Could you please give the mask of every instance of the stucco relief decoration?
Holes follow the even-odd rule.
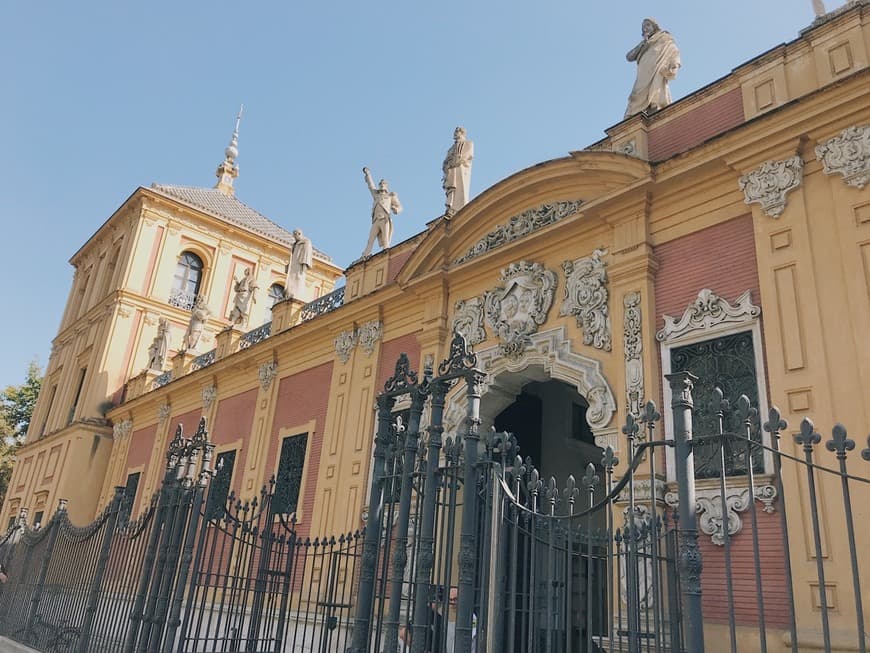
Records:
[[[267,361],[259,366],[258,371],[258,377],[262,390],[264,391],[268,390],[278,371],[278,365],[276,361]]]
[[[727,523],[727,532],[729,537],[735,536],[742,530],[743,524],[740,514],[750,509],[750,489],[746,487],[728,487],[726,491],[726,497],[723,510],[721,495],[718,488],[704,489],[696,489],[696,507],[699,529],[705,534],[710,536],[713,543],[722,547],[725,542],[725,533],[723,525]],[[762,504],[762,510],[767,513],[775,512],[774,503],[778,492],[774,486],[767,484],[755,487],[754,498]],[[665,494],[665,503],[675,509],[680,505],[676,490]]]
[[[626,406],[629,413],[636,416],[640,414],[642,401],[644,394],[644,374],[642,356],[642,316],[640,304],[641,296],[639,292],[634,291],[624,295],[624,350],[626,381]]]
[[[342,363],[346,363],[350,358],[352,351],[356,344],[357,332],[354,328],[340,332],[334,340],[335,351],[339,359]]]
[[[113,427],[113,433],[114,439],[121,439],[127,437],[131,432],[133,423],[131,419],[126,419],[114,424]]]
[[[521,213],[510,218],[506,224],[500,225],[486,235],[471,247],[465,254],[454,261],[455,265],[463,263],[523,237],[575,214],[583,203],[582,199],[572,201],[561,201],[550,204],[544,204]]]
[[[203,404],[204,409],[208,410],[216,398],[217,394],[217,388],[213,383],[202,388],[201,397]]]
[[[870,181],[870,124],[860,127],[852,126],[844,130],[837,136],[817,145],[815,149],[816,158],[820,161],[826,174],[841,174],[848,185],[862,190]]]
[[[761,315],[761,308],[751,303],[751,291],[747,290],[736,299],[733,305],[709,289],[702,289],[694,302],[690,305],[679,319],[666,315],[664,317],[664,327],[656,335],[657,340],[663,342],[677,339],[697,331],[703,331],[718,325],[727,324],[742,324]]]
[[[610,318],[607,304],[608,298],[606,264],[601,257],[606,254],[607,250],[595,249],[591,256],[564,262],[562,266],[566,276],[565,296],[559,315],[575,315],[578,325],[583,331],[583,343],[609,352],[612,347]]]
[[[157,414],[158,420],[162,422],[170,417],[171,411],[171,407],[169,403],[164,403],[159,406]]]
[[[521,358],[530,342],[530,337],[546,320],[547,314],[552,304],[557,281],[556,273],[546,269],[541,264],[522,261],[512,264],[502,271],[501,284],[485,293],[484,304],[485,319],[502,341],[501,353],[510,358]]]
[[[461,334],[465,337],[469,345],[475,345],[483,342],[486,338],[486,333],[484,325],[484,317],[483,304],[479,296],[464,300],[459,300],[455,305],[455,315],[452,324],[452,330]]]
[[[356,340],[365,352],[369,355],[373,353],[376,343],[382,336],[383,324],[377,320],[372,320],[359,327],[358,326]]]
[[[764,213],[772,217],[777,218],[781,215],[785,207],[787,194],[799,187],[802,181],[803,169],[803,160],[796,155],[784,160],[773,160],[765,162],[758,168],[741,177],[738,182],[740,188],[744,193],[746,204],[759,203]]]

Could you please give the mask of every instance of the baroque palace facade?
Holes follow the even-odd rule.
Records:
[[[656,112],[635,114],[611,128],[600,142],[516,173],[482,192],[455,213],[433,219],[421,234],[342,269],[317,250],[300,291],[282,300],[293,235],[234,198],[235,144],[230,144],[215,189],[163,186],[137,189],[71,259],[76,274],[25,445],[20,451],[1,518],[5,524],[27,507],[30,522],[48,519],[58,499],[68,499],[72,520],[85,524],[110,500],[115,486],[126,486],[138,512],[160,484],[167,443],[179,425],[190,434],[204,416],[222,468],[218,477],[224,490],[250,497],[275,474],[286,480],[302,534],[343,532],[359,527],[364,519],[375,421],[374,400],[403,352],[418,371],[445,358],[454,329],[467,336],[487,373],[481,404],[482,426],[512,430],[545,473],[563,477],[600,460],[603,445],[621,449],[619,425],[647,399],[670,405],[664,374],[686,368],[701,376],[696,396],[698,430],[714,419],[702,407],[714,381],[734,397],[745,392],[763,414],[775,404],[793,426],[810,413],[820,426],[844,422],[857,437],[870,432],[870,75],[870,7],[850,2],[785,43],[735,68],[730,74]],[[851,571],[839,521],[830,517],[822,528],[832,620],[854,626]],[[792,538],[796,604],[803,615],[819,610],[810,578],[815,566],[808,538]],[[704,554],[714,556],[721,541],[721,521],[702,519],[716,505],[718,484],[700,474],[697,482]],[[810,513],[794,476],[784,478],[789,527],[809,533]],[[250,275],[258,287],[246,324],[232,324],[233,285]],[[198,295],[211,310],[196,349],[180,349]],[[759,533],[776,542],[778,496],[764,496]],[[162,319],[167,321],[169,352],[164,370],[147,369]],[[860,488],[854,499],[857,523],[866,523],[870,494]],[[446,421],[458,425],[464,409],[448,397]],[[772,471],[769,455],[752,462],[761,481]],[[740,502],[725,499],[739,535]],[[823,487],[822,502],[839,501],[839,486]],[[782,443],[785,453],[802,456],[790,433]],[[834,453],[821,452],[820,463],[835,468]],[[704,563],[708,581],[716,583],[716,564]],[[673,480],[669,465],[656,484]],[[734,488],[746,470],[733,468]],[[764,554],[774,560],[782,553],[770,546]]]

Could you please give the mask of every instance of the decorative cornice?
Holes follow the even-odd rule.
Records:
[[[764,213],[777,219],[782,213],[786,204],[786,195],[801,185],[803,172],[803,162],[800,156],[796,155],[784,160],[768,160],[759,167],[740,178],[738,182],[740,188],[744,193],[746,204],[759,203]]]
[[[452,330],[459,333],[465,337],[469,345],[475,345],[483,342],[486,338],[486,333],[484,325],[484,320],[483,303],[479,297],[473,297],[465,300],[459,300],[455,305],[455,313],[452,325]]]
[[[608,298],[606,264],[601,258],[608,250],[596,249],[590,256],[577,259],[573,261],[564,261],[562,265],[566,277],[565,296],[559,315],[575,315],[578,325],[583,331],[583,344],[607,351],[612,350],[611,325],[607,303]]]
[[[724,545],[725,537],[722,523],[727,521],[728,535],[733,536],[739,533],[743,526],[740,514],[750,509],[750,489],[744,485],[726,488],[724,515],[719,488],[696,489],[696,507],[699,529],[705,534],[710,536],[713,543],[720,546]],[[763,512],[774,513],[774,505],[777,495],[775,486],[768,484],[754,487],[754,498],[763,504]],[[679,500],[677,491],[671,491],[665,494],[665,503],[675,509],[679,507]]]
[[[817,145],[815,149],[816,158],[821,162],[825,173],[829,175],[838,173],[842,175],[846,184],[862,190],[870,180],[870,125],[848,127],[837,136]]]
[[[664,327],[656,335],[657,341],[666,342],[679,339],[698,331],[706,331],[713,327],[724,324],[744,324],[758,318],[761,312],[760,307],[751,304],[751,291],[747,290],[738,297],[733,305],[710,290],[705,288],[700,291],[697,298],[685,311],[679,320],[668,315],[664,315]]]
[[[267,361],[259,366],[258,371],[258,377],[262,391],[267,391],[276,375],[278,370],[278,363],[275,361]]]
[[[550,204],[543,204],[511,217],[507,223],[498,226],[473,245],[465,254],[454,261],[455,266],[485,254],[511,242],[515,241],[574,214],[578,211],[583,203],[582,199],[573,201],[561,201]]]

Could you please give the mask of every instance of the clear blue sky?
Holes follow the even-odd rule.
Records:
[[[159,183],[212,186],[240,103],[246,104],[240,137],[238,198],[289,229],[299,227],[342,266],[359,256],[367,237],[370,202],[360,169],[366,164],[398,192],[405,210],[396,220],[395,243],[423,229],[444,208],[439,169],[456,124],[465,125],[476,146],[471,188],[473,196],[511,173],[595,142],[622,117],[636,68],[623,57],[639,40],[641,19],[650,14],[676,37],[684,64],[671,89],[676,99],[724,75],[745,60],[794,37],[813,20],[810,0],[648,1],[541,0],[328,2],[126,2],[95,0],[88,2],[6,2],[0,51],[5,71],[0,114],[4,155],[0,160],[0,245],[5,279],[3,332],[0,338],[0,387],[23,380],[27,362],[35,357],[45,366],[72,280],[69,258],[138,186]]]

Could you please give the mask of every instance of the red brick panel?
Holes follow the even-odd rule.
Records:
[[[390,259],[388,263],[387,283],[392,282],[396,277],[406,262],[416,249],[408,247],[407,251],[398,254]]]
[[[328,406],[328,400],[334,363],[330,362],[294,375],[285,377],[280,380],[275,404],[273,424],[266,463],[266,474],[270,475],[276,472],[281,443],[279,433],[283,428],[301,425],[312,420],[316,421],[315,432],[308,434],[307,453],[308,462],[305,471],[304,496],[300,496],[300,504],[304,519],[299,529],[300,537],[306,537],[309,532],[317,485],[319,466]]]
[[[153,454],[155,440],[157,429],[157,424],[135,431],[131,434],[131,440],[128,451],[126,467],[131,468],[147,464]]]
[[[218,446],[233,443],[242,438],[244,443],[236,458],[235,469],[244,470],[249,441],[251,434],[254,415],[256,409],[257,387],[244,392],[221,400],[218,406],[214,423],[209,427],[211,441]],[[242,473],[236,473],[236,480],[241,483]]]
[[[388,379],[394,375],[396,362],[403,352],[408,355],[413,370],[421,374],[421,370],[415,369],[419,366],[420,354],[420,346],[414,334],[409,334],[383,343],[381,348],[380,361],[376,391],[380,392]]]
[[[789,607],[784,560],[782,552],[784,545],[779,514],[762,512],[759,506],[758,512],[759,532],[759,548],[765,620],[767,627],[787,627],[789,623]],[[744,529],[730,540],[731,571],[736,623],[740,625],[754,625],[758,623],[757,591],[753,551],[751,518],[748,512],[741,514]],[[703,564],[702,581],[702,602],[705,621],[716,623],[728,623],[728,598],[724,547],[713,544],[709,536],[699,534]]]
[[[661,161],[699,145],[709,139],[743,123],[745,119],[743,111],[742,92],[738,87],[667,122],[658,125],[653,123],[648,134],[649,157],[653,161]]]

